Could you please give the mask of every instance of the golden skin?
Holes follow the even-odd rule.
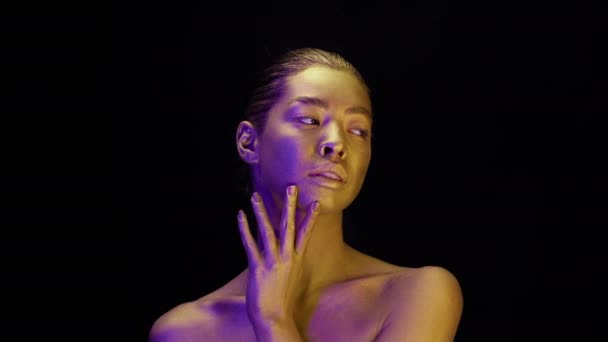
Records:
[[[321,66],[314,66],[288,79],[288,89],[269,114],[265,130],[259,135],[258,162],[253,165],[255,189],[263,194],[273,195],[273,203],[283,200],[284,191],[288,184],[296,184],[300,190],[299,207],[304,208],[312,201],[319,200],[324,212],[332,212],[341,213],[356,197],[363,183],[371,157],[371,139],[361,133],[371,131],[371,117],[361,113],[346,114],[347,109],[353,107],[364,107],[371,113],[371,103],[365,90],[356,78],[348,73]],[[329,163],[343,165],[348,176],[348,182],[344,189],[332,190],[311,184],[311,179],[307,174],[317,166]],[[312,104],[303,104],[292,100],[300,97],[316,98],[326,102],[330,106],[326,109]],[[324,146],[333,149],[333,154],[321,155],[320,150]],[[343,157],[338,156],[340,152],[345,153]]]
[[[322,66],[313,66],[287,79],[287,89],[269,113],[264,131],[259,133],[248,121],[241,122],[237,131],[237,146],[242,159],[251,165],[254,188],[262,197],[264,206],[277,236],[281,218],[287,185],[297,185],[298,191],[295,219],[298,228],[306,213],[306,209],[313,201],[320,201],[320,212],[316,218],[302,264],[305,283],[301,284],[302,297],[306,297],[306,292],[315,291],[344,277],[344,262],[352,257],[353,250],[343,242],[342,219],[343,211],[357,196],[364,181],[371,157],[371,103],[366,90],[359,80],[349,73]],[[347,183],[337,189],[321,186],[309,173],[321,165],[343,168],[347,176]],[[328,108],[295,100],[303,97],[322,100]]]
[[[303,254],[297,259],[291,256],[288,263],[277,262],[277,252],[270,258],[279,268],[257,267],[262,273],[254,272],[255,280],[250,279],[251,260],[248,256],[250,266],[222,288],[195,301],[180,305],[166,313],[154,323],[150,335],[150,342],[203,340],[210,341],[351,341],[355,340],[381,342],[413,341],[420,342],[453,342],[462,311],[462,292],[454,275],[440,267],[407,268],[389,264],[354,250],[344,242],[342,233],[342,212],[357,196],[363,183],[371,157],[371,141],[360,136],[361,129],[371,129],[371,118],[361,113],[347,114],[347,109],[355,107],[371,110],[370,100],[362,84],[351,74],[315,65],[288,79],[286,92],[270,112],[265,130],[259,133],[247,120],[240,123],[237,132],[237,147],[241,158],[251,166],[254,189],[261,194],[268,221],[264,226],[275,230],[276,241],[286,241],[278,231],[282,217],[295,217],[296,228],[308,233]],[[342,187],[326,188],[308,176],[309,171],[322,163],[343,167],[349,182]],[[267,314],[258,321],[246,312],[252,299],[260,304],[257,308],[283,315],[281,311],[271,311],[288,304],[294,308],[286,313],[294,317],[272,322]],[[327,108],[289,102],[298,97],[320,98],[327,103]],[[306,221],[309,205],[315,201],[320,201],[320,211],[312,219],[314,228]],[[298,198],[285,196],[287,185],[298,185]],[[249,284],[257,284],[259,292],[249,292]],[[242,238],[245,226],[242,220],[239,224]],[[254,239],[250,236],[246,245],[256,245]],[[254,224],[260,218],[248,217],[249,223]],[[336,305],[343,305],[340,314],[336,316]],[[282,206],[290,200],[296,207]],[[415,241],[404,241],[404,248]],[[259,211],[259,204],[254,206],[254,211]]]

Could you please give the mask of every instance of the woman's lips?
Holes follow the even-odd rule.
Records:
[[[321,173],[311,174],[310,176],[313,181],[319,185],[330,188],[335,189],[342,187],[346,183],[337,174],[329,172],[323,172]]]
[[[343,183],[344,181],[342,177],[336,173],[334,172],[328,171],[324,171],[326,172],[322,172],[311,174],[311,176],[316,177],[322,177],[338,181]]]

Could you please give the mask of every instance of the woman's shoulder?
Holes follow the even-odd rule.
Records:
[[[426,340],[432,336],[438,337],[442,340],[452,340],[457,330],[462,312],[463,306],[462,292],[457,278],[452,272],[442,266],[424,266],[416,268],[411,268],[394,279],[388,295],[390,306],[389,313],[383,322],[381,339],[389,340],[407,338],[415,340]]]
[[[379,276],[385,279],[385,293],[392,301],[397,300],[402,300],[407,301],[407,296],[412,295],[417,296],[421,294],[420,289],[425,289],[424,293],[428,293],[432,296],[443,295],[448,298],[458,306],[458,302],[462,301],[462,293],[459,280],[454,273],[445,267],[436,265],[412,266],[406,266],[395,264],[367,255],[363,254],[364,258],[368,261],[364,263],[366,269],[371,270],[368,274]]]
[[[149,342],[196,341],[221,341],[227,336],[240,336],[242,323],[248,319],[244,314],[245,297],[232,295],[221,288],[211,293],[194,301],[181,304],[168,311],[155,321],[150,331]]]
[[[461,290],[459,281],[455,275],[451,271],[444,267],[435,265],[427,265],[429,266],[413,267],[402,267],[400,272],[398,272],[395,281],[396,284],[403,290],[403,289],[423,287],[427,288],[432,287],[438,290],[442,289],[446,291],[450,291],[454,293],[460,293]]]
[[[218,303],[227,303],[224,306],[232,304],[235,305],[244,299],[239,296],[235,295],[242,273],[223,286],[195,300],[179,304],[166,312],[156,319],[151,328],[149,336],[149,342],[183,341],[209,339],[210,335],[216,330],[218,322],[216,313],[218,310]]]
[[[182,303],[172,308],[157,318],[150,329],[149,338],[149,342],[160,342],[184,340],[185,341],[203,331],[201,328],[210,323],[209,318],[199,300],[195,301]]]
[[[441,317],[447,321],[457,322],[462,312],[463,302],[462,290],[458,279],[451,271],[444,267],[433,265],[414,268],[409,268],[394,279],[392,290],[390,293],[393,306],[392,310],[396,316],[402,315],[407,318],[408,312],[415,311],[422,317],[426,316],[431,317]]]
[[[388,275],[387,280],[387,285],[396,290],[391,292],[394,294],[415,291],[418,287],[427,288],[433,288],[437,290],[447,291],[458,296],[461,291],[459,281],[455,275],[451,271],[444,267],[436,265],[412,266],[406,266],[390,263],[389,262],[368,256],[370,261],[371,268],[375,269],[375,273]]]
[[[353,249],[355,255],[354,259],[362,260],[359,264],[360,270],[368,270],[373,274],[390,274],[395,282],[404,283],[409,283],[416,281],[446,282],[451,283],[458,282],[455,276],[451,271],[444,267],[436,265],[412,266],[405,266],[389,262]]]

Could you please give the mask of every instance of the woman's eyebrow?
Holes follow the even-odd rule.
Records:
[[[306,105],[312,105],[320,107],[324,109],[330,108],[327,102],[321,99],[316,97],[303,96],[299,96],[289,100],[288,105],[290,105],[295,102]],[[367,116],[371,119],[372,115],[371,111],[365,107],[361,106],[353,106],[346,109],[345,113],[348,114],[355,113],[359,114],[363,114]]]
[[[344,112],[347,114],[355,113],[360,114],[362,114],[370,118],[371,119],[372,118],[372,114],[370,110],[369,111],[366,107],[360,106],[352,106],[354,107],[350,107]]]
[[[290,100],[287,105],[290,105],[295,102],[297,102],[301,104],[318,106],[326,110],[329,106],[327,102],[319,98],[313,97],[304,96],[300,96]]]

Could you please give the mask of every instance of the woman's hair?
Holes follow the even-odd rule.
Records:
[[[363,78],[356,68],[349,62],[337,53],[314,48],[299,48],[301,49],[290,50],[280,56],[268,67],[264,69],[245,111],[245,120],[249,121],[260,133],[264,131],[267,115],[274,104],[278,101],[286,87],[286,79],[310,67],[317,65],[322,65],[333,69],[350,73],[358,79],[364,87],[369,95],[370,90]]]

